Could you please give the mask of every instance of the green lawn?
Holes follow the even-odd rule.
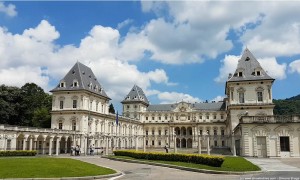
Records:
[[[69,177],[73,177],[90,176],[112,174],[116,172],[111,169],[106,168],[87,163],[77,160],[65,158],[42,158],[36,157],[38,158],[0,158],[0,178],[46,178]]]
[[[129,159],[141,161],[155,162],[164,164],[168,164],[180,166],[193,168],[200,169],[212,170],[223,171],[235,171],[239,172],[248,171],[257,171],[261,169],[257,166],[248,161],[242,157],[225,157],[225,161],[223,163],[221,167],[214,167],[206,165],[189,163],[183,162],[164,161],[152,160],[136,159],[131,157],[119,156],[111,156],[109,157],[116,158]]]

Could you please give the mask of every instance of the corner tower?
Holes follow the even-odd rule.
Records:
[[[141,115],[141,113],[146,111],[146,109],[149,105],[149,102],[145,94],[141,88],[139,86],[135,85],[133,87],[123,101],[121,102],[123,106],[123,116],[132,118],[136,119],[140,119]]]
[[[226,83],[225,92],[228,98],[227,103],[227,111],[229,122],[230,129],[233,130],[239,122],[239,118],[242,116],[250,116],[269,115],[273,115],[273,111],[274,105],[272,101],[272,85],[275,79],[269,76],[266,71],[262,68],[260,64],[250,51],[247,49],[245,49],[242,56],[239,61],[236,69],[233,75],[230,73]]]
[[[91,128],[95,121],[95,117],[101,114],[108,114],[108,104],[110,99],[105,92],[103,88],[98,81],[96,77],[90,68],[86,66],[79,62],[77,62],[70,70],[54,89],[49,92],[53,93],[52,105],[51,120],[51,128],[56,129],[71,130],[75,130],[88,133],[87,132],[91,133],[96,130]]]

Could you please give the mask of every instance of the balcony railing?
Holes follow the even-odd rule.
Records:
[[[300,115],[275,115],[273,116],[242,116],[240,119],[240,123],[291,123],[300,122]]]

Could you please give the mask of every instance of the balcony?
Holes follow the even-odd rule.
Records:
[[[240,119],[240,123],[299,123],[300,121],[300,115],[275,115],[273,116],[242,116]]]

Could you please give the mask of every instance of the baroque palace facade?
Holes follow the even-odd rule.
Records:
[[[90,68],[78,62],[74,65],[66,75],[52,91],[53,95],[51,118],[51,129],[45,129],[30,127],[23,127],[4,125],[0,125],[0,150],[36,150],[41,154],[51,154],[69,153],[72,146],[79,145],[82,153],[87,154],[89,145],[93,145],[97,148],[103,148],[106,154],[114,149],[132,148],[137,149],[161,148],[167,146],[177,152],[178,147],[181,150],[189,149],[199,153],[221,153],[229,151],[234,155],[262,157],[300,157],[300,115],[278,116],[273,115],[272,86],[275,79],[271,78],[264,70],[250,51],[246,49],[239,61],[235,72],[229,75],[225,85],[226,98],[219,102],[193,103],[183,101],[172,104],[150,104],[142,89],[135,84],[122,103],[124,113],[120,116],[108,113],[109,98]]]

